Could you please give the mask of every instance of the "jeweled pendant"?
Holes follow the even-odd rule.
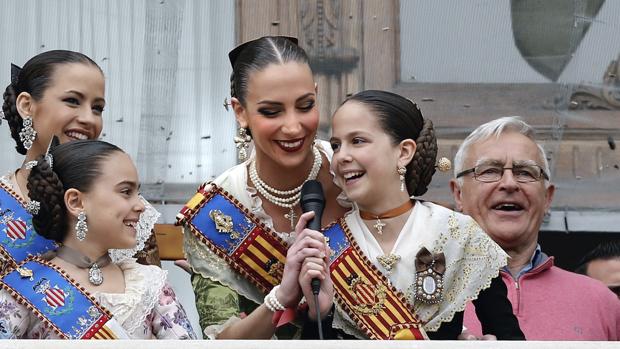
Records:
[[[387,255],[378,256],[377,259],[379,263],[386,271],[388,275],[391,274],[392,270],[401,258],[399,255],[393,254],[391,253]]]
[[[415,294],[415,299],[422,302],[434,304],[440,302],[442,298],[443,288],[443,275],[430,268],[427,270],[416,273]]]
[[[288,213],[283,216],[290,221],[291,229],[294,229],[295,225],[295,220],[297,217],[295,213],[294,208],[291,206]]]
[[[95,262],[89,269],[89,279],[90,283],[96,286],[102,285],[103,281],[103,274],[101,270],[98,265]]]

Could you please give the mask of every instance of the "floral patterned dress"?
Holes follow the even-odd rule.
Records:
[[[174,291],[166,282],[167,272],[155,266],[147,266],[138,264],[132,259],[118,265],[124,272],[126,289],[124,293],[94,293],[93,297],[103,306],[110,311],[132,339],[197,339],[185,311],[176,298]],[[58,335],[50,329],[23,305],[19,304],[9,293],[2,289],[0,293],[0,339],[59,339]]]

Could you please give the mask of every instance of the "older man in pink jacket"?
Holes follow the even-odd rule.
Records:
[[[482,227],[510,256],[507,267],[500,272],[508,290],[508,295],[523,332],[528,340],[620,340],[620,300],[599,281],[558,268],[553,265],[553,258],[543,253],[537,242],[540,227],[545,213],[550,208],[555,188],[550,181],[548,164],[542,148],[535,141],[533,128],[518,118],[514,117],[504,117],[480,126],[467,137],[455,156],[455,178],[451,180],[451,187],[458,209],[472,216]],[[466,309],[464,322],[468,333],[479,337],[483,334],[472,304]]]

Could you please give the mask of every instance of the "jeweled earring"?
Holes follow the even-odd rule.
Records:
[[[80,241],[84,241],[86,237],[86,235],[88,231],[88,227],[86,221],[86,216],[83,210],[78,215],[77,220],[78,218],[76,225],[75,224],[76,238]]]
[[[238,149],[238,157],[239,161],[244,161],[248,158],[247,150],[251,141],[251,137],[247,133],[247,129],[241,126],[238,130],[238,135],[234,137],[234,141],[237,149]]]
[[[37,134],[36,130],[33,127],[33,121],[31,116],[27,116],[23,121],[23,126],[19,134],[20,139],[25,149],[29,150],[32,146]]]
[[[399,175],[399,178],[401,182],[401,186],[400,189],[403,193],[406,190],[405,177],[406,172],[406,168],[402,166],[398,166],[397,171]]]

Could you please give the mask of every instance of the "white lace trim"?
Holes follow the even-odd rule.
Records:
[[[144,212],[140,216],[136,229],[136,245],[134,248],[126,249],[110,249],[109,252],[111,258],[114,263],[120,263],[128,259],[133,257],[136,253],[144,248],[144,245],[151,235],[155,224],[161,215],[147,200],[140,196],[145,208]]]
[[[145,323],[147,318],[159,301],[167,279],[167,272],[156,266],[148,265],[141,265],[135,262],[135,258],[124,262],[118,265],[124,273],[125,283],[125,293],[95,293],[93,296],[113,314],[115,319],[126,329],[127,333],[131,335],[141,326]]]
[[[207,337],[209,339],[214,340],[218,338],[216,337],[228,327],[242,320],[239,317],[233,316],[227,320],[223,323],[218,325],[211,325],[206,327],[203,332]]]
[[[203,243],[184,227],[184,249],[186,258],[194,272],[205,278],[216,281],[258,304],[262,304],[264,295],[244,278],[232,270],[225,260],[212,253]],[[247,161],[228,170],[213,181],[232,195],[247,208],[262,222],[273,230],[273,221],[263,208],[261,199],[254,188],[248,186],[247,174],[247,166],[255,154],[253,153]],[[331,150],[324,141],[317,141],[316,146],[331,162],[331,154],[327,149]],[[288,243],[292,243],[295,238],[294,233],[277,232],[278,236]]]
[[[442,323],[451,321],[456,313],[465,309],[467,302],[476,299],[480,291],[489,287],[493,278],[498,277],[500,269],[507,263],[507,255],[470,217],[455,213],[446,209],[430,203],[418,201],[394,247],[393,253],[399,254],[402,258],[390,278],[395,287],[411,297],[410,286],[415,282],[415,255],[422,245],[434,253],[444,252],[446,259],[446,272],[444,276],[444,300],[438,304],[431,304],[420,302],[412,302],[416,313],[424,325],[426,331],[436,331]],[[376,263],[376,256],[380,248],[361,220],[357,211],[353,211],[347,217],[347,222],[363,253],[382,271],[381,266]],[[358,338],[368,338],[357,327],[347,314],[338,307],[333,322],[333,328],[338,328]]]

